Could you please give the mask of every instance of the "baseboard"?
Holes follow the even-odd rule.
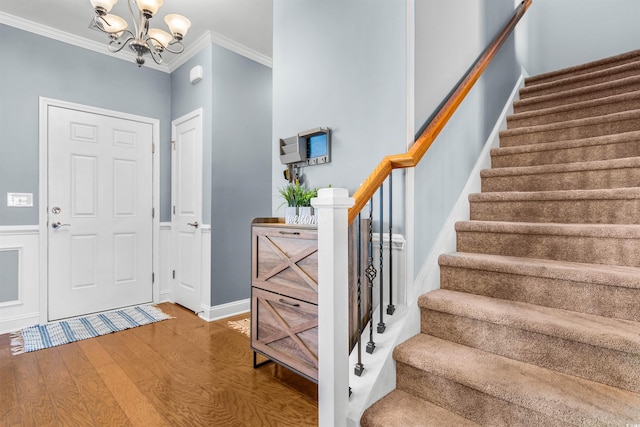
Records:
[[[0,334],[4,334],[14,332],[22,329],[39,323],[39,313],[35,312],[11,317],[0,320]]]
[[[202,305],[201,307],[202,311],[199,313],[199,317],[209,322],[233,316],[249,312],[250,310],[250,299],[245,299],[214,306],[208,306]]]
[[[513,112],[513,104],[519,94],[519,89],[524,82],[525,75],[521,74],[514,87],[496,123],[483,148],[473,169],[470,174],[467,182],[443,226],[425,262],[420,269],[415,282],[416,295],[412,296],[416,298],[422,294],[440,287],[440,271],[438,261],[440,254],[456,252],[456,241],[455,222],[469,220],[469,205],[468,196],[472,193],[477,193],[481,191],[481,184],[480,171],[491,167],[491,160],[490,153],[491,149],[499,145],[499,132],[506,127],[506,118]]]

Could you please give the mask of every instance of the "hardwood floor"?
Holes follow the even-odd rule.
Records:
[[[9,335],[0,335],[0,426],[313,426],[317,425],[317,385],[273,363],[253,370],[249,337],[227,326],[227,321],[242,318],[249,315],[207,323],[180,306],[164,303],[158,307],[176,318],[75,343],[15,356],[11,356]]]

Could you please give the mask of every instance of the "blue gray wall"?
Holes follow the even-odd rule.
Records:
[[[640,45],[640,2],[636,0],[534,0],[528,13],[526,34],[518,44],[518,55],[529,74],[533,75],[587,62],[637,49]]]
[[[344,187],[353,193],[385,155],[404,152],[406,148],[407,99],[406,94],[406,3],[402,1],[376,0],[274,1],[273,46],[273,180],[273,213],[283,217],[283,210],[277,210],[283,201],[277,194],[277,189],[288,183],[283,177],[284,166],[279,161],[279,139],[295,135],[299,132],[322,126],[332,128],[332,161],[328,164],[304,168],[305,182],[312,187]],[[403,183],[402,172],[398,172],[394,183]],[[394,218],[403,218],[398,212]]]
[[[271,216],[271,110],[272,106],[271,85],[271,69],[216,45],[211,45],[172,73],[172,120],[198,108],[203,107],[203,221],[211,225],[211,244],[212,248],[211,271],[211,306],[218,305],[249,298],[250,292],[251,269],[250,224],[254,217]],[[204,79],[193,86],[189,81],[189,70],[198,64],[204,67]]]
[[[251,250],[250,223],[253,218],[271,216],[271,164],[269,160],[271,151],[272,91],[272,69],[213,44],[213,136],[211,193],[212,243],[212,306],[249,298],[251,281]]]
[[[170,168],[169,146],[170,130],[170,109],[169,74],[147,68],[139,68],[132,62],[115,59],[108,56],[0,24],[0,38],[5,41],[0,46],[0,137],[0,225],[38,225],[39,147],[39,97],[45,97],[144,116],[160,120],[161,194],[161,221],[169,220]],[[34,208],[6,208],[6,192],[34,193]]]
[[[498,55],[475,86],[415,170],[415,275],[419,273],[443,225],[460,194],[499,115],[518,78],[520,68],[515,55],[515,45],[512,36],[502,48]],[[415,127],[416,133],[462,77],[477,57],[511,17],[514,11],[513,0],[416,0],[415,90]]]

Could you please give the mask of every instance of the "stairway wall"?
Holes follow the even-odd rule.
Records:
[[[496,58],[476,84],[414,171],[414,190],[406,196],[413,199],[415,216],[413,234],[422,237],[414,243],[414,275],[417,279],[434,246],[436,240],[461,193],[476,162],[520,74],[520,67],[516,59],[514,38],[510,37]],[[483,50],[512,16],[514,9],[512,0],[415,0],[415,118],[414,129],[416,134]]]
[[[518,42],[518,58],[525,69],[532,75],[550,71],[637,49],[637,42],[640,38],[640,2],[633,0],[534,0],[522,23],[517,30]]]

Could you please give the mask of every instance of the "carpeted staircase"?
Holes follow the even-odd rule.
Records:
[[[441,288],[420,297],[421,333],[394,349],[398,388],[368,409],[361,419],[362,426],[456,426],[461,425],[510,426],[627,426],[640,424],[640,50],[626,54],[526,79],[506,130],[500,133],[500,148],[492,150],[492,169],[482,171],[482,193],[470,195],[471,221],[456,223],[457,252],[440,256]]]

